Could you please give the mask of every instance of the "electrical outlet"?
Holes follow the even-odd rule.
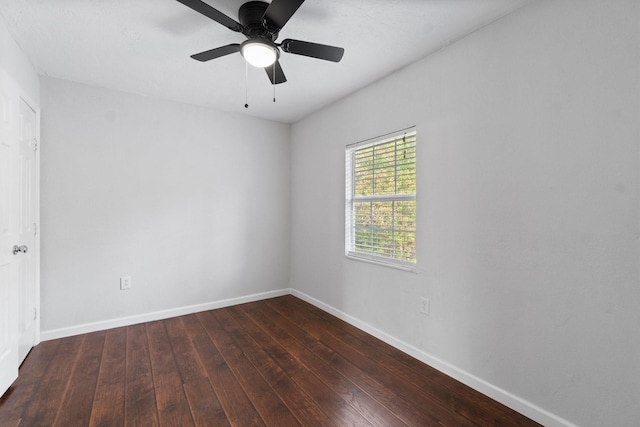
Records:
[[[122,276],[124,277],[120,277],[120,289],[122,290],[126,290],[131,289],[131,277],[129,276]]]
[[[422,297],[420,299],[420,312],[425,315],[429,315],[430,309],[430,301],[428,298]]]

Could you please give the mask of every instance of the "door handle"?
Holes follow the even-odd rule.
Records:
[[[29,248],[25,245],[17,246],[19,245],[14,245],[13,248],[13,255],[17,255],[19,253],[27,253],[28,249]]]

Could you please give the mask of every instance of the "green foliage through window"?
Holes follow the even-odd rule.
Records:
[[[347,253],[351,255],[358,254],[385,258],[402,262],[415,263],[416,257],[416,132],[412,131],[367,144],[359,144],[347,147],[346,157],[347,183],[347,207],[346,211]]]

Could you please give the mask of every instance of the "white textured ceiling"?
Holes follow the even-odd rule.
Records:
[[[278,41],[289,38],[345,47],[344,59],[338,64],[306,57],[283,53],[280,60],[288,81],[276,87],[276,103],[272,103],[273,89],[263,70],[249,67],[247,81],[244,60],[238,53],[204,63],[190,59],[191,54],[231,43],[241,43],[244,37],[203,16],[174,0],[0,0],[0,14],[18,44],[40,74],[135,93],[215,108],[287,123],[291,123],[417,60],[459,38],[519,8],[531,0],[307,0],[281,31]],[[237,21],[237,12],[244,0],[204,0],[209,4]],[[244,107],[247,92],[249,108]]]

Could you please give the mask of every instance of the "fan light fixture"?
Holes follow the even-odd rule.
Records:
[[[275,63],[279,55],[279,49],[273,44],[266,40],[254,39],[243,42],[240,49],[242,55],[250,65],[260,68],[265,68]]]

